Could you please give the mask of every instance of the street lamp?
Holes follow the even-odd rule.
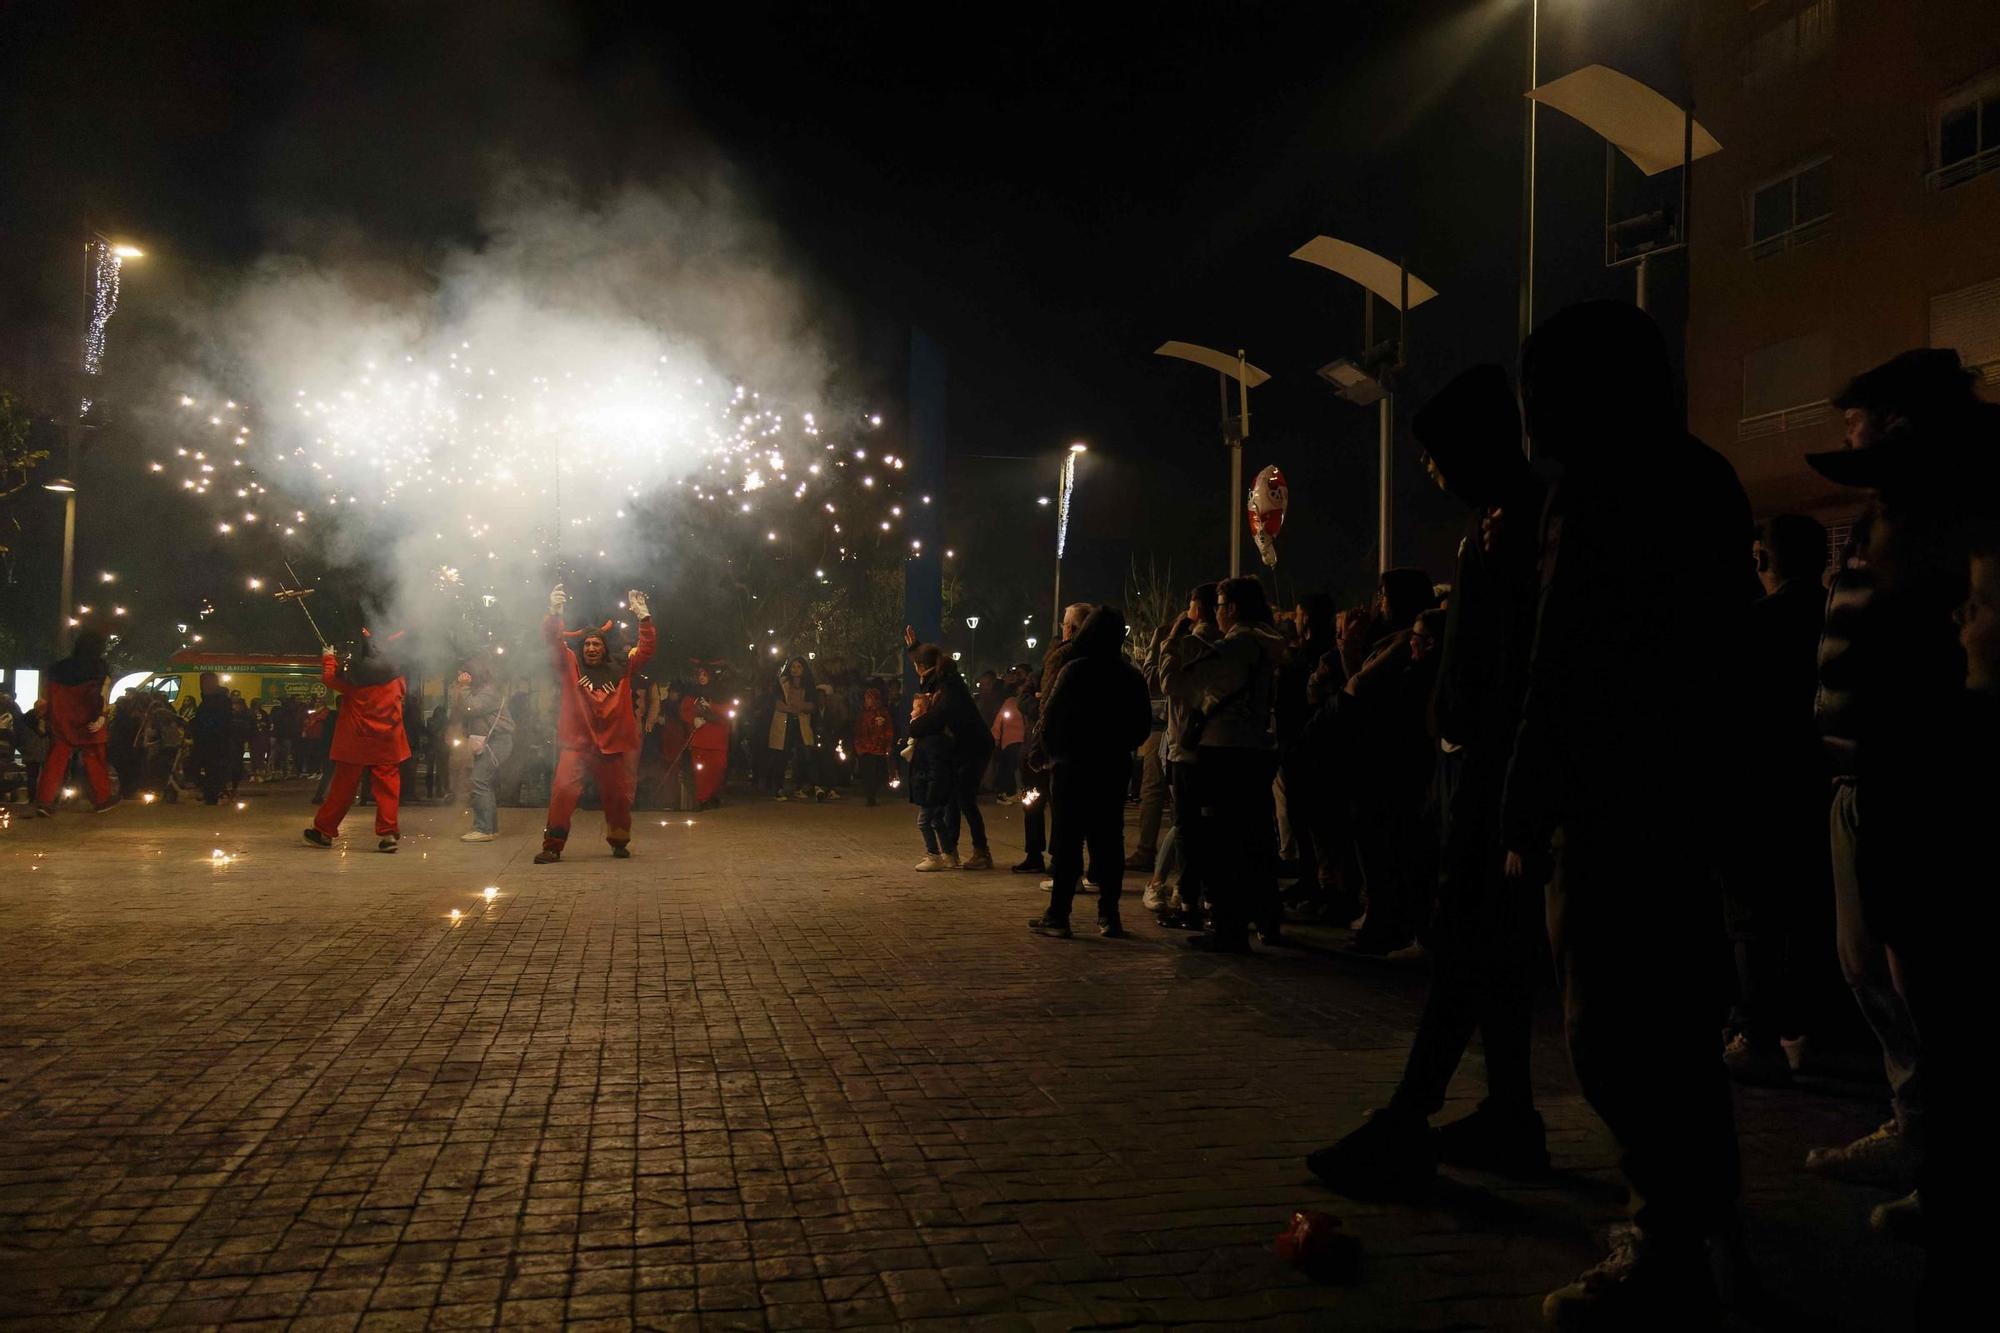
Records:
[[[976,667],[976,631],[980,622],[980,617],[976,615],[968,615],[964,621],[970,633],[967,653]]]
[[[1221,429],[1224,441],[1231,451],[1231,480],[1227,498],[1230,518],[1230,576],[1234,578],[1241,575],[1241,525],[1243,513],[1242,447],[1248,433],[1247,392],[1270,379],[1269,374],[1249,364],[1240,348],[1233,358],[1217,350],[1184,342],[1170,341],[1155,349],[1155,354],[1191,361],[1217,371],[1220,377]],[[1235,420],[1231,418],[1228,405],[1228,381],[1233,378],[1239,386],[1239,408]]]
[[[1647,276],[1650,257],[1687,248],[1688,241],[1690,169],[1692,162],[1721,151],[1721,144],[1695,120],[1692,108],[1679,106],[1651,87],[1604,65],[1590,65],[1529,91],[1530,103],[1545,104],[1570,116],[1605,139],[1604,227],[1606,268],[1635,266],[1635,302],[1642,311],[1648,304]],[[1616,150],[1623,153],[1648,179],[1676,167],[1680,168],[1678,206],[1615,221],[1611,217]]]
[[[1438,295],[1435,289],[1410,273],[1407,267],[1353,244],[1322,235],[1301,246],[1291,257],[1313,263],[1358,283],[1364,290],[1364,349],[1359,362],[1343,357],[1318,371],[1343,399],[1360,406],[1378,406],[1378,573],[1391,567],[1393,544],[1392,509],[1394,402],[1393,377],[1403,366],[1408,311]],[[1376,344],[1374,332],[1374,309],[1377,296],[1395,306],[1398,316],[1395,338]]]

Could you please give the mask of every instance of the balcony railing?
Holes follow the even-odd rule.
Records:
[[[1826,422],[1833,415],[1830,404],[1826,399],[1815,402],[1739,419],[1738,440],[1744,441],[1768,437]]]
[[[2000,144],[1978,153],[1932,170],[1925,175],[1927,187],[1933,191],[1941,191],[1963,183],[1995,169],[2000,169]]]

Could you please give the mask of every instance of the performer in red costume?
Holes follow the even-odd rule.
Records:
[[[46,675],[41,697],[46,701],[50,744],[34,795],[37,816],[50,816],[68,771],[73,751],[81,756],[95,811],[102,812],[116,804],[106,766],[109,671],[105,658],[106,638],[93,630],[78,632],[71,654],[53,665]]]
[[[641,746],[632,694],[632,679],[652,657],[657,637],[645,593],[628,591],[626,602],[639,619],[639,645],[623,662],[614,663],[605,629],[584,631],[580,637],[581,658],[563,642],[562,613],[567,597],[560,583],[552,591],[544,627],[559,685],[558,752],[542,849],[533,859],[538,865],[559,861],[566,842],[571,818],[581,794],[586,766],[594,775],[602,803],[606,838],[614,857],[629,857],[630,818],[635,774],[631,761]]]
[[[394,853],[399,847],[400,766],[411,754],[404,718],[405,681],[400,668],[364,629],[360,650],[343,673],[334,649],[325,645],[322,652],[322,683],[344,698],[336,714],[329,756],[334,766],[326,798],[303,838],[314,846],[331,847],[343,819],[353,803],[364,769],[370,774],[379,852]],[[384,641],[392,644],[401,632]]]
[[[730,719],[734,713],[722,700],[709,698],[717,683],[708,665],[697,665],[694,684],[681,701],[681,717],[689,732],[688,750],[693,755],[696,810],[708,810],[718,807],[727,771],[731,737]]]

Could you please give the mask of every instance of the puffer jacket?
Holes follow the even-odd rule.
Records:
[[[1169,700],[1179,699],[1185,707],[1201,708],[1206,715],[1199,744],[1205,747],[1269,750],[1276,747],[1272,724],[1277,669],[1284,659],[1287,641],[1272,627],[1239,624],[1212,644],[1190,634],[1169,640],[1163,651],[1162,683]]]

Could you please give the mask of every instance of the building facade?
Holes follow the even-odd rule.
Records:
[[[1806,453],[1840,447],[1842,423],[1828,402],[1850,376],[1913,346],[1949,346],[1980,371],[1988,397],[2000,397],[2000,0],[1696,0],[1688,53],[1696,112],[1724,149],[1694,167],[1687,365],[1691,428],[1734,461],[1759,516],[1788,511],[1811,514],[1838,531],[1858,507],[1857,495],[1826,483],[1804,463]]]

